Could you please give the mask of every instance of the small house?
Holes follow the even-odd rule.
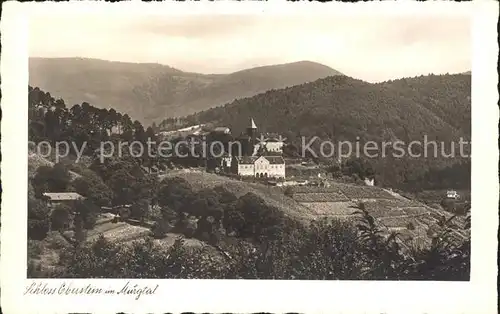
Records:
[[[446,194],[446,198],[451,199],[457,199],[459,198],[459,194],[454,190],[448,190]]]
[[[47,202],[48,206],[51,207],[60,204],[66,204],[70,205],[77,201],[82,200],[86,199],[85,198],[79,194],[74,192],[62,192],[60,193],[43,193],[43,197]]]
[[[230,134],[231,132],[229,128],[227,127],[216,127],[214,130],[214,132],[219,133],[226,134]]]

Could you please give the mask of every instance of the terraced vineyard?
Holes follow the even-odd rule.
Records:
[[[331,187],[326,187],[306,186],[292,186],[284,188],[285,190],[289,190],[292,194],[299,193],[342,193],[341,189],[337,186]]]
[[[364,199],[394,199],[394,197],[383,189],[375,187],[363,186],[352,185],[344,184],[337,184],[342,193],[347,197],[351,199],[355,199],[359,200]]]
[[[348,201],[349,202],[307,202],[301,203],[305,206],[309,208],[314,211],[315,215],[319,216],[328,217],[343,218],[347,218],[347,216],[353,216],[351,215],[359,209],[354,207],[352,202]]]
[[[296,201],[302,203],[309,202],[307,203],[316,202],[342,202],[349,201],[349,200],[345,195],[338,193],[334,192],[330,192],[328,193],[299,193],[293,194],[292,198]]]
[[[288,190],[292,193],[293,199],[312,210],[316,216],[335,219],[348,220],[357,219],[353,214],[358,210],[357,205],[361,200],[370,214],[375,218],[386,235],[394,231],[398,233],[397,239],[407,250],[412,247],[419,248],[431,246],[431,238],[443,229],[438,224],[443,218],[447,219],[453,216],[446,211],[430,207],[417,201],[408,199],[397,194],[386,191],[377,187],[365,187],[339,183],[336,183],[332,186],[327,188],[313,187],[294,187]],[[454,220],[457,225],[464,224],[464,217],[456,217]],[[455,232],[454,237],[463,238],[463,234]]]

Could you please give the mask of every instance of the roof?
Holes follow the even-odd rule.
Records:
[[[271,164],[285,164],[285,163],[284,159],[280,156],[243,156],[239,157],[235,157],[239,164],[254,164],[257,159],[262,158],[266,159]]]
[[[216,132],[224,132],[229,131],[229,128],[227,127],[217,127],[213,130]]]
[[[254,164],[254,162],[260,157],[256,156],[243,156],[239,157],[235,157],[238,163],[241,164]]]
[[[43,193],[43,196],[47,197],[52,201],[60,201],[73,200],[77,200],[84,199],[84,197],[77,193],[73,192],[64,192],[60,193]]]
[[[249,128],[253,129],[257,129],[256,125],[252,117],[251,119],[251,127]]]
[[[265,141],[268,142],[283,143],[283,141],[277,138],[276,138],[272,137],[274,138],[269,138]]]
[[[270,162],[270,164],[285,164],[285,163],[284,159],[280,156],[262,156]]]

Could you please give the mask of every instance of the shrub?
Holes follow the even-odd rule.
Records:
[[[146,200],[138,200],[140,201],[136,202],[131,206],[130,211],[130,217],[134,219],[143,220],[148,217],[149,211],[149,202]]]
[[[191,216],[187,219],[187,221],[184,232],[183,233],[187,238],[191,238],[194,237],[195,234],[198,226],[197,225],[198,218]]]
[[[34,240],[28,240],[28,258],[34,258],[38,257],[41,253],[42,251],[42,247],[40,241]]]
[[[60,231],[67,229],[70,225],[70,216],[71,208],[64,204],[60,204],[62,205],[59,205],[52,211],[51,216],[51,230]]]
[[[41,240],[45,238],[50,228],[50,210],[47,206],[45,202],[35,199],[29,198],[28,203],[28,239]]]
[[[162,219],[158,219],[154,224],[151,230],[152,232],[153,237],[158,239],[163,238],[165,237],[168,232],[172,229],[172,225]]]
[[[100,212],[100,208],[95,205],[92,201],[88,200],[84,200],[76,202],[74,207],[75,215],[78,216],[82,223],[83,228],[88,230],[93,229],[97,220],[97,216]]]
[[[76,192],[84,196],[98,206],[109,206],[113,198],[113,193],[109,187],[107,186],[97,174],[90,170],[84,172],[84,176],[79,178],[75,179],[72,183]]]
[[[235,206],[231,206],[225,211],[223,219],[223,226],[226,231],[226,235],[233,234],[233,233],[238,236],[242,235],[244,233],[244,229],[246,225],[245,217],[243,213],[236,208]]]
[[[445,198],[441,201],[441,205],[443,209],[449,212],[455,213],[456,209],[456,204],[454,200]]]

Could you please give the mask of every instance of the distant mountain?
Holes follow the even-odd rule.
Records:
[[[433,75],[402,79],[373,84],[345,76],[332,76],[309,83],[263,93],[249,98],[239,99],[222,107],[215,108],[187,117],[189,122],[212,123],[230,127],[238,132],[248,126],[249,118],[253,117],[259,128],[264,131],[285,133],[291,136],[318,136],[325,138],[355,140],[356,136],[364,140],[417,139],[427,134],[429,138],[445,140],[462,136],[470,138],[471,76],[463,73],[453,75]]]
[[[182,116],[221,105],[239,98],[252,96],[273,89],[277,89],[313,81],[327,76],[342,75],[338,71],[317,63],[306,61],[253,68],[229,74],[218,74],[212,75],[184,72],[164,65],[115,62],[94,59],[72,58],[29,58],[29,84],[48,91],[57,98],[63,98],[69,106],[86,102],[98,107],[113,108],[143,122],[160,121],[168,117]]]

